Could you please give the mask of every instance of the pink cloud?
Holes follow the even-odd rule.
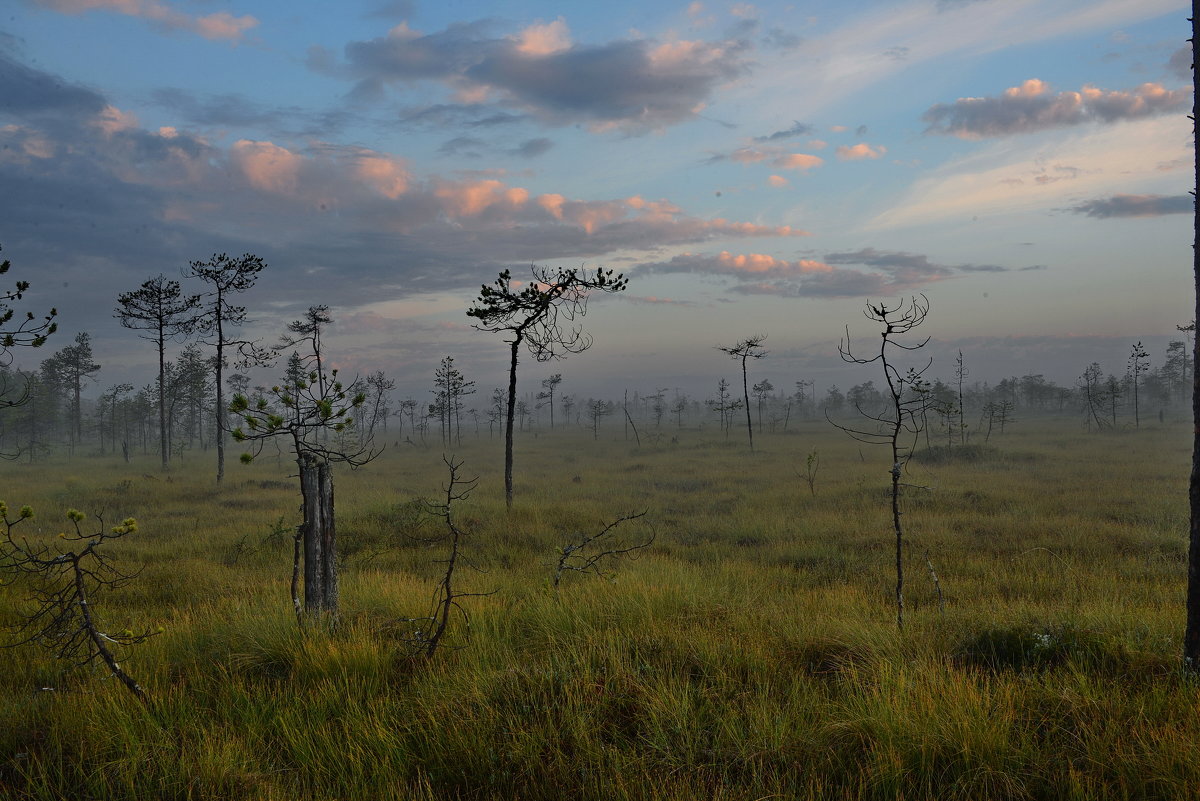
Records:
[[[852,160],[875,159],[881,158],[886,153],[886,149],[883,145],[873,148],[869,145],[865,143],[859,143],[852,146],[839,146],[836,151],[838,158],[842,160]]]
[[[798,153],[780,155],[772,162],[774,165],[784,169],[794,169],[807,170],[821,165],[825,162],[821,158],[813,155]]]
[[[563,18],[559,17],[552,23],[536,23],[525,28],[516,38],[516,50],[524,55],[533,56],[546,56],[569,49],[571,45],[571,41],[569,31]]]
[[[556,219],[561,220],[563,217],[563,206],[567,199],[563,195],[555,193],[541,194],[537,199],[537,204],[546,210]]]
[[[1158,83],[1145,83],[1132,90],[1105,90],[1088,85],[1077,91],[1052,92],[1050,85],[1039,79],[1028,79],[1019,86],[1008,88],[998,96],[961,98],[951,104],[937,104],[924,113],[923,118],[929,125],[926,132],[972,139],[1017,134],[1087,123],[1109,123],[1179,112],[1186,108],[1191,98],[1190,89],[1168,90]]]
[[[784,177],[777,175],[770,175],[767,180],[768,184],[773,187],[781,188],[789,185],[789,181]]]
[[[236,17],[227,12],[219,12],[201,17],[192,17],[176,10],[160,0],[34,0],[38,5],[66,14],[80,14],[92,11],[106,11],[148,20],[171,30],[186,30],[212,40],[224,39],[233,41],[240,39],[245,32],[260,23],[255,17],[248,15]]]
[[[732,253],[727,250],[714,255],[685,253],[676,256],[667,262],[643,265],[643,269],[655,273],[686,273],[730,276],[740,281],[765,278],[781,279],[823,274],[833,272],[833,267],[821,261],[806,259],[790,261],[759,253]]]
[[[134,114],[122,111],[114,106],[108,105],[95,118],[93,124],[107,135],[111,136],[120,131],[133,129],[137,127],[138,121]]]
[[[474,182],[460,183],[444,182],[435,189],[435,194],[443,203],[446,212],[455,217],[470,217],[477,216],[492,206],[503,206],[509,209],[521,207],[526,203],[529,194],[527,190],[517,187],[507,188],[500,180],[489,179]]]
[[[769,273],[779,275],[830,272],[833,268],[829,265],[819,261],[803,259],[792,262],[781,260],[766,254],[732,254],[727,251],[723,251],[715,258],[719,264],[735,272],[756,273]]]
[[[299,182],[299,173],[304,157],[285,148],[266,141],[255,141],[242,139],[234,143],[230,151],[231,158],[251,185],[262,191],[280,194],[295,193]]]
[[[390,157],[372,153],[361,155],[354,168],[354,174],[363,182],[373,187],[382,195],[391,199],[396,199],[408,190],[411,179],[410,175],[401,162]]]
[[[665,200],[655,201],[648,201],[638,196],[627,198],[626,203],[629,207],[641,212],[641,216],[647,219],[661,220],[672,219],[681,214],[683,210],[676,205]]]
[[[579,226],[589,235],[595,233],[598,228],[624,219],[626,215],[624,205],[616,202],[590,202],[572,201],[565,204],[564,215],[565,220]]]

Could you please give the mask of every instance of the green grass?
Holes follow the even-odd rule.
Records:
[[[300,507],[295,480],[272,458],[230,467],[224,487],[214,485],[212,460],[197,452],[165,477],[147,459],[132,465],[96,457],[8,467],[2,499],[38,510],[25,534],[53,538],[68,507],[139,519],[139,532],[111,545],[113,556],[145,570],[130,587],[96,599],[95,611],[114,628],[163,626],[166,632],[126,654],[122,663],[151,696],[146,708],[100,670],[71,670],[30,645],[0,653],[0,797],[18,799],[711,799],[1187,799],[1200,784],[1200,684],[1179,670],[1186,561],[1186,488],[1190,443],[1183,425],[1088,436],[1072,422],[1032,422],[959,454],[933,449],[911,464],[904,519],[908,536],[906,631],[896,632],[886,456],[813,422],[786,434],[760,433],[754,455],[740,441],[688,430],[637,448],[613,427],[594,443],[589,431],[528,434],[517,441],[515,508],[504,512],[500,440],[471,440],[455,450],[481,485],[457,513],[480,571],[460,574],[462,589],[491,595],[464,599],[470,621],[431,662],[409,657],[410,619],[427,614],[442,552],[419,539],[438,532],[417,499],[435,497],[446,474],[439,449],[397,448],[363,470],[336,472],[339,544],[345,560],[339,625],[298,628],[289,602],[290,534]],[[567,537],[644,508],[657,536],[651,548],[614,566],[612,580],[568,573],[557,593],[549,587],[555,550]],[[0,622],[18,621],[24,592],[0,587]],[[800,475],[813,448],[821,454],[814,496]],[[947,603],[941,613],[925,557],[935,565]]]

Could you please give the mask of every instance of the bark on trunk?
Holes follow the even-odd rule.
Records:
[[[300,461],[300,475],[304,508],[303,538],[304,542],[304,607],[307,614],[336,613],[338,606],[337,562],[334,517],[334,502],[332,473],[329,463],[313,455],[304,455]]]
[[[1200,368],[1200,342],[1200,336],[1194,340],[1193,363],[1193,455],[1189,486],[1190,526],[1186,605],[1186,624],[1184,638],[1184,667],[1193,671],[1200,670]],[[1196,319],[1200,320],[1200,247],[1200,207],[1195,212],[1194,262],[1193,266],[1196,300]],[[1195,90],[1200,88],[1195,66],[1197,29],[1196,20],[1200,13],[1200,0],[1193,0],[1192,7],[1193,82]],[[1200,102],[1194,92],[1193,110],[1194,134],[1196,116],[1200,111]],[[1195,167],[1196,188],[1200,188],[1200,158]]]
[[[513,499],[513,430],[516,396],[516,372],[521,338],[518,334],[511,345],[511,358],[508,390],[505,441],[505,492],[506,508],[511,511]]]

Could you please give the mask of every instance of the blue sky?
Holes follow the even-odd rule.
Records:
[[[110,317],[117,293],[216,252],[256,252],[271,266],[247,298],[257,333],[271,340],[310,304],[328,303],[337,321],[329,346],[346,371],[387,370],[410,395],[424,392],[439,357],[449,354],[482,388],[500,384],[504,354],[499,339],[471,330],[463,310],[505,266],[521,278],[529,264],[614,268],[631,278],[625,296],[598,298],[586,320],[594,350],[556,366],[530,366],[526,387],[560,370],[582,395],[670,386],[701,396],[734,367],[713,347],[765,332],[771,355],[757,366],[780,388],[804,378],[847,386],[873,376],[839,364],[835,350],[846,323],[861,337],[872,333],[859,314],[865,300],[925,293],[936,373],[949,377],[959,347],[977,379],[1040,372],[1066,384],[1094,359],[1119,372],[1133,342],[1143,340],[1158,360],[1176,325],[1190,321],[1192,143],[1188,5],[1171,0],[928,0],[909,2],[716,3],[380,2],[312,3],[139,0],[18,0],[0,20],[0,239],[17,276],[35,284],[26,303],[59,306],[64,346],[76,330],[91,332],[106,383],[149,379],[154,353]]]

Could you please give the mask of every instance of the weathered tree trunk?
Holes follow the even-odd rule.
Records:
[[[505,434],[505,494],[506,508],[511,511],[513,499],[513,430],[516,396],[516,371],[521,340],[519,333],[511,344],[511,355],[507,401],[506,425]]]
[[[338,592],[332,471],[329,462],[307,453],[300,460],[300,477],[303,500],[304,592],[304,609],[307,614],[336,613],[338,606]]]
[[[1200,368],[1200,342],[1200,335],[1194,340],[1193,361],[1193,454],[1189,485],[1190,525],[1186,605],[1186,622],[1183,653],[1185,668],[1195,671],[1200,669]],[[1196,319],[1200,320],[1200,223],[1200,206],[1195,213],[1194,262],[1193,266],[1196,298]],[[1200,14],[1200,0],[1192,0],[1192,15],[1193,84],[1195,90],[1200,90],[1200,81],[1196,73],[1197,19]],[[1192,118],[1196,129],[1195,121],[1200,110],[1198,95],[1194,93]],[[1196,159],[1196,187],[1200,190],[1200,159]],[[1200,156],[1200,146],[1196,152]]]

